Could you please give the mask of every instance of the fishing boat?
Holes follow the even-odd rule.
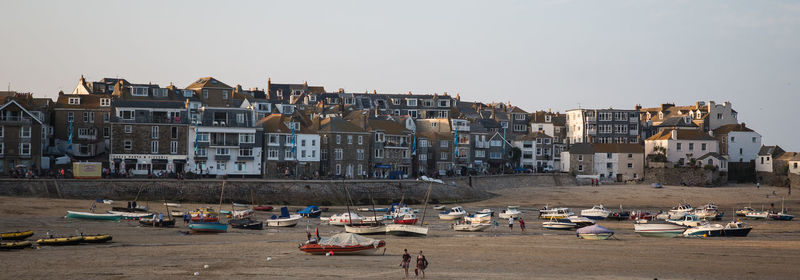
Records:
[[[784,207],[784,200],[782,197],[781,208],[781,212],[771,213],[768,215],[770,219],[777,220],[788,221],[793,219],[795,215],[788,214],[785,208]]]
[[[685,227],[679,225],[668,223],[652,223],[641,221],[634,224],[634,229],[636,234],[645,237],[663,237],[670,238],[678,236],[682,234],[686,229]]]
[[[672,215],[679,214],[689,214],[693,212],[694,208],[689,205],[690,204],[684,203],[676,206],[667,212]]]
[[[552,208],[544,210],[540,210],[540,218],[543,219],[565,219],[575,214],[569,210],[569,208],[560,207],[558,208]]]
[[[83,236],[71,236],[69,237],[54,237],[38,239],[36,242],[39,245],[57,246],[64,245],[76,245],[80,243],[84,238]]]
[[[444,205],[437,205],[433,206],[433,209],[436,210],[445,210],[446,208],[446,206]]]
[[[301,215],[292,214],[290,215],[287,207],[283,206],[285,207],[281,207],[281,215],[279,216],[274,215],[270,218],[266,220],[266,225],[269,227],[294,227],[302,217]]]
[[[465,216],[464,219],[465,222],[474,223],[490,223],[492,219],[491,215],[487,213],[483,213],[481,214],[475,213],[477,214],[473,214]]]
[[[694,227],[688,228],[683,234],[684,236],[689,237],[717,237],[723,234],[724,227],[719,224],[715,224],[707,223]]]
[[[702,219],[712,219],[716,220],[721,219],[723,213],[718,209],[717,205],[713,204],[714,203],[710,203],[695,209],[694,214],[695,215]]]
[[[753,228],[745,224],[740,221],[731,221],[724,227],[722,232],[722,236],[729,237],[746,237]]]
[[[621,221],[630,219],[630,211],[624,210],[621,204],[619,208],[619,209],[615,211],[611,211],[607,218],[609,220],[614,220]]]
[[[21,231],[13,232],[8,232],[0,233],[0,240],[23,240],[33,235],[35,233],[31,230],[26,231],[20,232]]]
[[[519,218],[519,217],[523,212],[519,210],[519,206],[507,206],[507,209],[501,211],[498,215],[499,219]]]
[[[204,233],[223,233],[228,231],[228,225],[217,222],[191,222],[188,226],[191,234]]]
[[[439,216],[440,219],[445,220],[455,220],[460,219],[467,215],[466,211],[463,207],[459,206],[455,206],[457,207],[453,207],[447,211],[440,212],[438,216]]]
[[[353,211],[348,213],[344,213],[336,214],[332,216],[328,219],[328,224],[336,226],[343,226],[346,224],[359,224],[363,222],[363,218]]]
[[[0,249],[4,250],[21,249],[31,247],[32,243],[31,241],[2,241],[4,242],[0,242]]]
[[[580,228],[593,225],[597,222],[589,218],[580,216],[570,216],[567,218],[570,222],[575,223],[577,228]]]
[[[113,239],[112,235],[106,234],[101,234],[97,235],[83,235],[83,239],[79,242],[84,243],[103,243],[111,241]]]
[[[745,207],[741,209],[735,211],[736,216],[745,217],[747,213],[752,212],[758,211],[756,210],[750,207]]]
[[[607,218],[611,212],[605,208],[601,203],[600,205],[596,205],[594,206],[590,209],[585,209],[581,211],[581,216],[589,218],[593,220],[602,220]]]
[[[392,217],[393,223],[398,224],[407,224],[412,225],[417,223],[418,219],[412,208],[406,207],[395,208],[395,212],[392,213]]]
[[[764,210],[760,211],[753,211],[747,212],[745,216],[748,218],[753,219],[765,219],[769,217],[769,212]]]
[[[102,220],[106,220],[119,221],[123,216],[116,214],[107,214],[109,213],[102,214],[85,212],[71,211],[67,211],[66,218],[71,219],[79,219]]]
[[[272,206],[266,206],[261,205],[253,207],[254,210],[259,211],[270,211],[274,209]]]
[[[304,209],[297,211],[297,214],[301,215],[303,217],[312,218],[316,218],[320,217],[322,211],[320,210],[318,206],[310,205]]]
[[[298,246],[300,251],[311,254],[321,255],[331,253],[334,255],[341,254],[368,254],[375,253],[378,249],[387,246],[385,241],[370,238],[351,233],[341,233],[332,236],[329,238],[323,238],[318,241],[308,241]]]
[[[562,230],[566,230],[574,228],[578,225],[572,222],[571,223],[569,219],[558,219],[554,217],[551,217],[550,220],[542,223],[543,228],[547,229]]]
[[[701,219],[697,216],[693,214],[687,214],[689,215],[685,215],[682,219],[671,219],[667,220],[667,222],[672,223],[678,225],[689,227],[695,227],[708,223],[708,221],[703,219]]]
[[[369,235],[386,234],[387,230],[386,231],[386,226],[382,223],[373,223],[369,224],[355,224],[351,225],[347,224],[344,225],[346,232],[351,233],[363,235]]]
[[[258,221],[250,217],[246,217],[244,218],[232,219],[228,220],[228,223],[231,227],[236,228],[242,229],[261,230],[263,229],[263,223],[262,221]]]
[[[464,222],[460,222],[462,223],[453,224],[452,227],[455,231],[463,231],[474,232],[483,231],[492,227],[492,223],[478,223]]]
[[[487,208],[480,210],[475,213],[478,214],[489,214],[492,218],[494,215],[494,210]]]
[[[583,227],[576,230],[576,234],[578,238],[592,240],[605,240],[613,236],[614,232],[602,226],[598,225],[590,225],[592,226]]]
[[[195,211],[191,211],[190,214],[191,218],[190,218],[192,222],[218,222],[219,218],[218,214],[213,208],[207,207],[203,207],[205,208],[200,208]]]
[[[154,215],[152,213],[132,212],[125,212],[115,211],[111,210],[113,211],[107,211],[108,214],[119,215],[121,216],[121,219],[130,220],[138,220],[145,217],[150,217]]]
[[[386,233],[399,236],[427,236],[428,232],[428,227],[411,224],[387,224],[386,227]]]
[[[175,219],[171,218],[158,219],[158,218],[154,219],[151,217],[145,217],[147,218],[143,218],[139,219],[139,221],[140,225],[144,226],[161,227],[173,227],[175,224]]]

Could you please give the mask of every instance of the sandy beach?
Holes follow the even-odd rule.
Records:
[[[574,231],[543,230],[535,210],[545,205],[569,207],[574,213],[602,202],[607,208],[666,210],[683,201],[696,207],[712,201],[726,212],[723,224],[732,216],[731,209],[746,206],[769,208],[772,202],[778,209],[787,189],[755,186],[748,184],[713,188],[666,186],[662,190],[643,185],[630,185],[558,187],[525,187],[494,190],[498,196],[488,200],[460,205],[471,212],[485,208],[502,209],[509,205],[519,205],[524,210],[528,229],[522,233],[517,225],[509,232],[506,220],[500,220],[500,228],[478,233],[452,232],[447,221],[440,221],[429,205],[425,221],[430,227],[430,236],[422,238],[387,236],[376,236],[387,241],[385,253],[369,256],[319,256],[303,254],[296,247],[306,239],[305,229],[318,227],[322,236],[343,232],[343,228],[322,224],[316,219],[305,219],[295,228],[272,228],[260,231],[232,229],[227,233],[212,235],[187,235],[181,221],[173,228],[144,228],[134,221],[108,222],[63,219],[67,210],[86,211],[92,201],[36,198],[0,197],[0,231],[9,231],[33,229],[36,233],[32,240],[44,236],[46,231],[66,235],[80,231],[88,234],[107,233],[114,235],[113,242],[108,244],[53,247],[0,252],[4,279],[66,278],[71,279],[145,279],[318,278],[401,279],[400,256],[404,247],[413,253],[422,249],[430,262],[426,276],[431,279],[779,279],[796,279],[800,273],[800,224],[796,221],[745,221],[755,228],[747,238],[646,238],[635,235],[632,221],[602,221],[598,223],[615,231],[616,240],[597,241],[577,239]],[[800,195],[786,197],[786,208],[795,214],[800,205]],[[158,212],[165,210],[161,202],[139,202]],[[344,207],[333,207],[322,216],[343,212]],[[204,205],[183,203],[182,208],[191,209]],[[110,205],[98,204],[98,211],[110,210]],[[273,213],[258,213],[258,219],[264,219]],[[303,206],[290,206],[295,211]]]

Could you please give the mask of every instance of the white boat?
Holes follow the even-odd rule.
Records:
[[[483,231],[492,227],[492,223],[460,223],[458,224],[451,225],[455,231],[468,231],[470,232]]]
[[[440,212],[439,214],[439,218],[443,220],[456,220],[461,218],[467,215],[467,213],[464,208],[461,207],[461,206],[457,206],[452,208],[448,211]]]
[[[386,234],[387,230],[386,229],[386,225],[382,224],[374,224],[370,225],[368,224],[354,225],[344,224],[345,231],[349,233],[354,233],[363,235],[380,234]]]
[[[605,240],[613,236],[614,232],[602,226],[598,225],[594,225],[586,227],[580,228],[576,230],[576,234],[579,238],[583,239],[594,240]]]
[[[437,205],[432,208],[435,210],[442,210],[446,209],[446,206],[444,205]]]
[[[593,225],[596,224],[596,221],[586,217],[576,216],[569,216],[567,219],[571,222],[576,224],[577,227],[580,228]]]
[[[721,213],[716,205],[712,203],[710,203],[703,206],[696,209],[695,208],[694,214],[698,216],[699,218],[704,219],[716,219],[721,218]]]
[[[248,208],[251,206],[248,204],[237,203],[233,203],[233,206],[237,207]]]
[[[768,218],[769,214],[769,212],[767,211],[751,211],[746,213],[745,217],[752,219],[764,219]]]
[[[735,211],[736,216],[738,216],[745,217],[747,213],[752,212],[758,211],[750,207],[745,207],[741,209]]]
[[[181,206],[181,204],[179,203],[164,203],[165,206],[169,207],[180,208]]]
[[[362,223],[376,223],[385,220],[385,216],[381,215],[374,215],[370,216],[366,216],[362,217]]]
[[[344,213],[336,214],[330,217],[328,221],[330,225],[339,226],[343,226],[347,224],[360,224],[363,222],[363,218],[353,211],[349,213]]]
[[[550,218],[559,219],[565,219],[569,217],[570,216],[574,215],[574,213],[569,211],[569,208],[565,208],[561,207],[562,208],[554,208],[542,210],[540,210],[540,218],[543,219],[552,219]]]
[[[725,227],[719,224],[713,224],[707,223],[705,224],[687,229],[683,234],[684,236],[689,237],[714,237],[721,236]]]
[[[503,210],[499,213],[498,217],[502,219],[516,218],[520,218],[518,217],[523,213],[519,210],[519,206],[508,206],[507,209]]]
[[[170,213],[171,216],[174,217],[178,217],[182,218],[185,214],[185,212],[183,211],[175,210],[171,210]]]
[[[237,219],[246,217],[250,216],[254,214],[254,211],[251,209],[247,209],[243,210],[233,210],[232,213],[232,217]]]
[[[696,227],[705,224],[709,223],[708,222],[707,220],[701,219],[695,215],[691,214],[687,214],[689,215],[685,215],[682,219],[671,219],[667,220],[667,222],[672,223],[678,225],[689,227]]]
[[[428,227],[424,226],[420,226],[411,224],[387,224],[386,227],[386,233],[389,234],[401,236],[427,236],[428,232]]]
[[[491,215],[486,213],[482,213],[484,214],[474,214],[463,217],[465,221],[471,223],[490,223],[491,221]]]
[[[595,220],[601,220],[606,219],[611,212],[605,208],[601,203],[600,205],[596,205],[594,206],[590,209],[585,209],[581,211],[581,216],[582,216]]]
[[[550,218],[550,220],[542,223],[543,228],[547,229],[551,229],[566,230],[574,228],[578,225],[575,224],[566,219],[562,219]]]
[[[151,213],[132,212],[112,211],[107,211],[108,214],[118,215],[122,216],[122,219],[126,219],[131,220],[131,219],[136,220],[146,217],[151,217],[155,214]]]
[[[291,227],[296,226],[298,222],[302,217],[302,215],[296,214],[289,214],[288,208],[284,206],[281,209],[281,215],[279,216],[274,215],[265,221],[267,227]]]
[[[671,215],[690,214],[694,211],[694,210],[695,209],[688,204],[684,203],[672,208],[672,209],[667,212]]]
[[[494,216],[494,210],[487,208],[481,210],[476,212],[478,214],[489,214],[490,216]]]
[[[679,225],[668,223],[647,223],[642,222],[634,224],[635,233],[639,234],[640,236],[647,237],[666,237],[670,238],[678,236],[682,234],[686,229],[685,227]]]

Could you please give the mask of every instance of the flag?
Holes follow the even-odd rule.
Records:
[[[69,130],[68,141],[67,145],[68,145],[67,149],[68,151],[72,151],[73,135],[73,119],[70,119],[69,122]]]
[[[458,157],[458,152],[459,154],[458,147],[458,131],[456,128],[455,132],[454,143],[454,152],[456,157]]]
[[[195,123],[195,136],[194,151],[195,155],[197,154],[199,138],[199,123]]]
[[[416,155],[416,149],[417,145],[416,142],[417,142],[416,138],[416,134],[413,134],[412,151],[412,155]]]
[[[291,123],[292,127],[291,135],[290,144],[292,144],[291,153],[294,155],[296,151],[295,130],[295,123]]]

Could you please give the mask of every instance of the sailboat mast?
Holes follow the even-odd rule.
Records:
[[[220,209],[217,211],[221,211],[221,206],[223,199],[223,197],[225,186],[226,181],[223,181],[222,184],[221,192],[220,197],[218,209]]]
[[[352,214],[350,210],[350,203],[352,203],[352,200],[350,199],[350,195],[348,190],[345,184],[343,179],[343,187],[346,193],[347,198],[349,203],[346,203],[347,210],[347,214],[349,217],[349,223],[352,227],[352,218],[353,220]]]
[[[431,192],[432,186],[432,182],[430,182],[429,185],[428,189],[426,193],[424,206],[423,210],[422,219],[420,224],[423,225],[424,225],[425,214],[426,212],[428,200]]]

